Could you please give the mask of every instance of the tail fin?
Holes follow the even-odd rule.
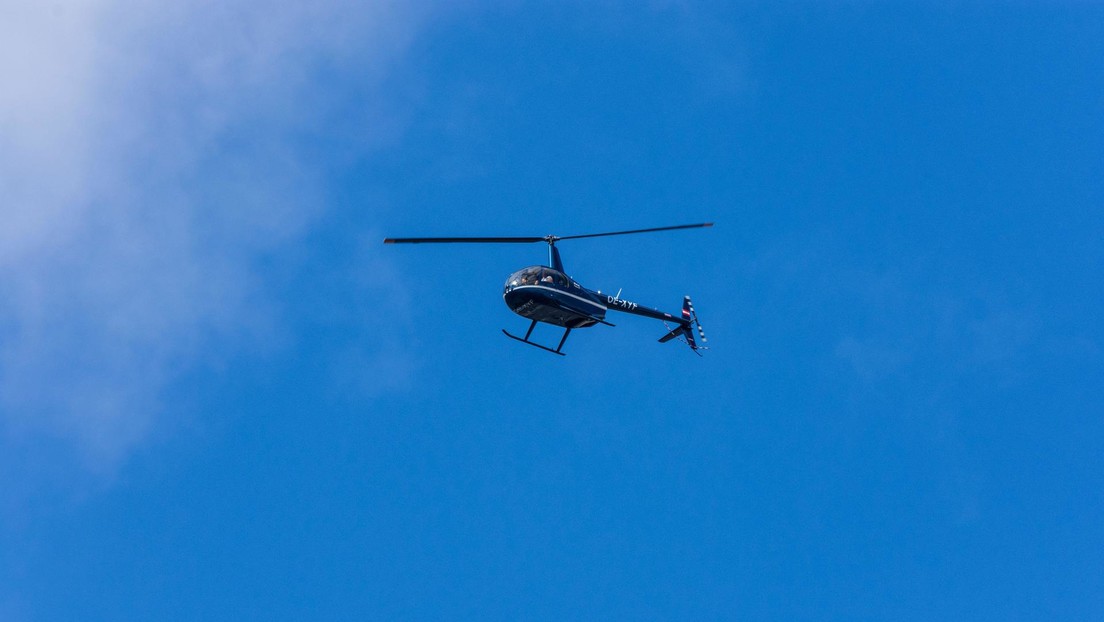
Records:
[[[699,350],[707,349],[706,343],[707,341],[689,296],[685,296],[682,311],[682,317],[678,326],[659,339],[662,344],[677,337],[682,337],[692,350],[699,354]],[[695,325],[700,339],[700,345],[695,338],[694,332]]]

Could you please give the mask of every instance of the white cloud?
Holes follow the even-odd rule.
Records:
[[[94,469],[110,469],[156,427],[163,387],[214,345],[229,352],[249,341],[259,326],[272,321],[269,299],[253,267],[258,258],[297,242],[318,217],[324,204],[324,172],[302,145],[341,132],[351,152],[370,150],[395,132],[383,110],[381,84],[423,22],[425,13],[411,5],[333,1],[264,3],[247,0],[183,3],[90,0],[53,3],[0,0],[0,317],[0,421],[6,438],[49,437],[73,445]],[[332,126],[350,92],[363,103],[356,115]],[[333,95],[333,81],[350,87]]]

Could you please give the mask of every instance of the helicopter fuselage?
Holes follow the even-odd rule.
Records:
[[[505,284],[503,297],[508,307],[516,313],[528,319],[573,329],[592,326],[599,323],[610,324],[603,319],[609,309],[671,322],[683,322],[682,318],[623,299],[618,295],[609,295],[586,288],[562,272],[545,266],[531,266],[511,274]]]
[[[532,320],[570,328],[588,327],[603,321],[607,308],[601,295],[582,286],[562,272],[543,266],[532,266],[510,274],[504,287],[504,300],[508,307],[517,314]]]

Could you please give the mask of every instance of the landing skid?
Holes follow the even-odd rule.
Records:
[[[533,320],[524,338],[515,336],[504,329],[501,330],[505,335],[513,339],[552,353],[562,356],[566,355],[560,351],[572,329],[567,327],[556,349],[554,350],[545,346],[528,340],[538,321]]]

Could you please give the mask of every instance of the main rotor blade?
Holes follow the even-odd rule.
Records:
[[[566,236],[558,237],[555,239],[560,240],[578,239],[609,236],[642,233],[672,230],[696,228],[709,227],[713,226],[712,222],[708,223],[704,223],[672,226],[644,229],[625,231]]]
[[[408,243],[412,244],[427,243],[530,243],[546,241],[545,237],[431,237],[427,238],[385,238],[384,244]]]
[[[411,244],[428,243],[525,243],[546,242],[551,244],[561,240],[565,240],[600,237],[651,232],[708,227],[714,226],[710,223],[703,223],[623,231],[566,236],[554,236],[500,237],[430,237],[408,238],[385,238],[384,243],[388,244],[407,243]]]

